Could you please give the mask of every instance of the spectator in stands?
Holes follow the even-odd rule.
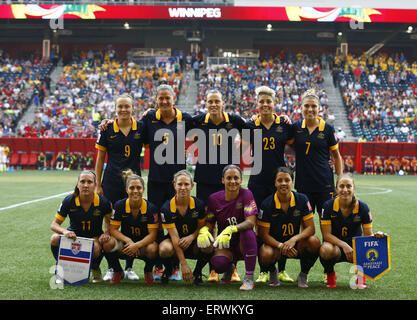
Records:
[[[194,78],[195,80],[199,80],[199,78],[200,64],[198,60],[195,60],[193,63],[194,74]]]
[[[344,131],[343,131],[341,127],[339,127],[337,132],[336,134],[339,140],[339,141],[343,141],[345,139],[346,135]]]

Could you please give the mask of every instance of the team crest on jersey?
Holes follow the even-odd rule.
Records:
[[[71,244],[71,250],[74,255],[77,255],[81,250],[81,243],[79,242],[75,242]]]
[[[226,124],[226,129],[232,129],[233,127],[232,122],[231,124],[230,122]]]
[[[293,215],[295,217],[301,216],[300,215],[300,211],[296,209],[295,208]]]
[[[140,139],[140,134],[139,133],[135,133],[134,138],[135,139]]]
[[[361,220],[360,216],[356,214],[353,219],[353,222],[360,222]]]
[[[241,209],[243,206],[242,202],[238,202],[236,205],[236,209]]]
[[[96,209],[95,209],[93,213],[93,216],[100,216],[100,210]]]
[[[191,214],[192,218],[197,218],[198,216],[198,212],[197,211],[193,211]]]
[[[276,132],[282,133],[283,132],[283,128],[280,126],[279,125],[276,129]]]
[[[309,201],[307,201],[307,206],[310,212],[311,210],[312,212],[312,209],[311,205]],[[324,213],[324,210],[323,211]]]
[[[324,133],[319,133],[317,137],[319,139],[324,139],[325,136]]]
[[[147,217],[146,216],[142,216],[140,219],[140,222],[146,222],[147,221]]]

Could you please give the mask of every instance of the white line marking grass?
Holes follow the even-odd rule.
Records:
[[[33,200],[27,201],[20,203],[12,205],[6,207],[0,208],[0,211],[2,211],[30,204],[47,200],[60,197],[71,194],[72,191],[67,191],[69,192],[66,192],[58,194],[51,196]]]

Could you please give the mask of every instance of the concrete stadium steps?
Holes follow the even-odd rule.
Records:
[[[334,87],[333,82],[332,74],[328,68],[322,70],[322,74],[324,81],[324,88],[327,95],[329,107],[335,117],[334,127],[337,133],[337,128],[341,127],[346,134],[344,141],[357,141],[357,138],[353,134],[352,129],[350,123],[348,119],[348,114],[344,106],[342,97],[338,87]]]

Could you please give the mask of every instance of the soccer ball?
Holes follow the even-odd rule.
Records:
[[[403,170],[399,170],[398,175],[403,176],[404,175],[404,171]]]

